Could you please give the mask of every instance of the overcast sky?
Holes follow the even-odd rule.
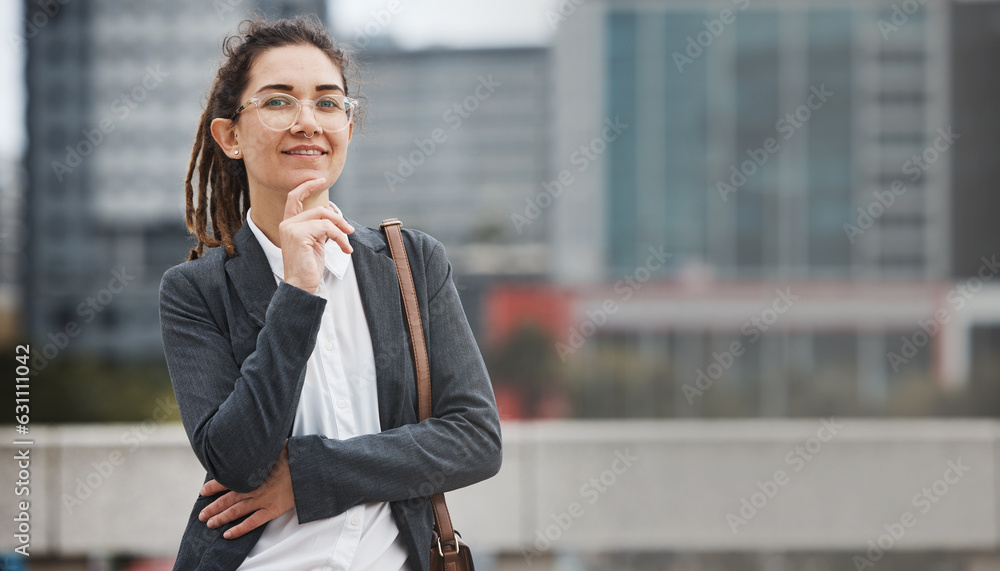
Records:
[[[439,45],[458,47],[522,45],[539,45],[547,42],[553,30],[545,16],[546,11],[556,6],[558,0],[512,0],[471,2],[467,0],[396,0],[397,11],[385,27],[397,42],[405,48],[415,49]],[[380,18],[384,19],[390,0],[328,0],[332,22],[339,39],[350,41],[358,31],[366,26],[373,30],[378,28]],[[346,30],[348,37],[343,37]]]
[[[553,30],[546,17],[546,11],[556,5],[559,0],[514,0],[470,2],[462,0],[328,0],[335,33],[341,41],[350,42],[362,30],[373,31],[384,30],[401,46],[410,50],[434,46],[469,47],[486,46],[538,45],[548,42]],[[23,31],[23,1],[5,1],[0,3],[0,83],[4,88],[3,112],[0,116],[0,157],[15,157],[23,152],[26,144],[25,125],[24,48],[14,41]],[[386,22],[389,4],[399,8]]]

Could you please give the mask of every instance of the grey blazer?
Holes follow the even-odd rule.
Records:
[[[160,287],[160,323],[166,359],[182,420],[195,454],[207,472],[206,481],[214,478],[231,490],[248,493],[264,482],[286,441],[298,520],[300,524],[335,516],[361,503],[387,501],[407,547],[412,570],[427,570],[433,521],[429,495],[473,484],[498,473],[502,457],[500,424],[490,380],[462,307],[442,244],[425,233],[404,228],[403,235],[419,300],[432,374],[433,418],[418,423],[414,370],[395,269],[382,232],[351,222],[356,231],[348,237],[354,249],[352,256],[375,356],[380,433],[339,440],[316,435],[290,437],[308,358],[313,350],[326,300],[283,282],[277,285],[260,244],[245,224],[235,235],[236,255],[228,256],[221,247],[208,250],[201,258],[172,267],[164,273]],[[235,570],[263,533],[264,525],[236,540],[223,539],[222,533],[237,522],[212,530],[196,518],[200,511],[219,496],[202,497],[192,490],[195,501],[174,568],[178,570]]]

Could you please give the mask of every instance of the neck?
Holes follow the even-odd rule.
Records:
[[[281,248],[279,229],[279,224],[283,221],[287,194],[274,191],[255,191],[251,188],[250,197],[252,208],[250,214],[255,224],[276,247]],[[324,206],[329,203],[329,189],[324,189],[308,196],[303,202],[303,211],[317,207]]]

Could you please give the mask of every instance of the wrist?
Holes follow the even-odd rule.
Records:
[[[284,280],[286,283],[313,295],[317,294],[320,288],[318,286],[314,287],[310,287],[300,281],[293,278],[294,279]]]

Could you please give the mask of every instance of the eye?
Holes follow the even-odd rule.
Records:
[[[289,106],[293,106],[293,103],[288,96],[280,95],[276,95],[272,96],[269,96],[264,99],[262,103],[262,107],[272,109],[281,109]]]
[[[332,96],[325,96],[318,99],[315,104],[316,109],[326,111],[342,110],[345,106],[338,99]]]

